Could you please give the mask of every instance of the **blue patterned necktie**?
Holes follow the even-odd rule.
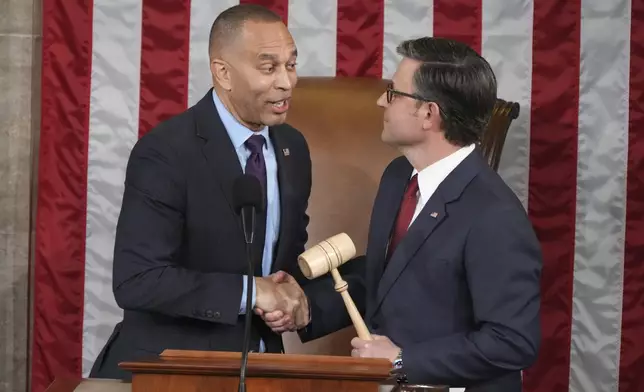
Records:
[[[255,134],[246,140],[245,145],[246,147],[251,153],[246,162],[245,173],[253,175],[257,177],[263,189],[264,195],[266,195],[266,167],[262,149],[267,140],[261,135]]]

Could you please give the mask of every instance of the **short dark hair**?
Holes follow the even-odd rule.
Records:
[[[488,62],[469,46],[459,41],[435,37],[425,37],[402,42],[397,49],[398,54],[422,63],[413,76],[414,93],[428,101],[435,102],[439,107],[446,140],[453,144],[464,146],[480,141],[492,114],[497,97],[497,82],[493,71]]]
[[[217,16],[211,28],[209,38],[209,53],[212,54],[215,48],[221,49],[227,43],[233,42],[238,35],[245,22],[251,21],[264,22],[281,22],[282,20],[280,16],[267,8],[254,4],[239,4],[231,7],[225,10]]]

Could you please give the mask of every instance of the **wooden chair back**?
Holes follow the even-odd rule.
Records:
[[[518,117],[520,110],[520,106],[517,102],[506,101],[498,98],[493,113],[483,137],[480,146],[482,152],[488,161],[489,165],[496,171],[498,170],[504,144],[512,121]]]

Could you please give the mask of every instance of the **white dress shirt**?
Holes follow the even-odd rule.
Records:
[[[470,144],[469,146],[463,147],[446,157],[438,161],[418,172],[414,169],[411,176],[418,173],[418,180],[419,192],[417,205],[412,219],[410,225],[412,224],[427,202],[435,192],[438,187],[453,170],[475,149],[475,144]]]

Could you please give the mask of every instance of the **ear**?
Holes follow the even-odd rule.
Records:
[[[428,130],[433,130],[440,129],[440,124],[441,120],[440,115],[440,110],[437,104],[433,102],[427,102],[423,103],[419,111],[423,118],[423,129]]]
[[[214,81],[218,84],[224,89],[228,91],[232,89],[231,77],[230,68],[228,64],[224,61],[220,59],[215,58],[211,59],[210,66],[211,73]]]

